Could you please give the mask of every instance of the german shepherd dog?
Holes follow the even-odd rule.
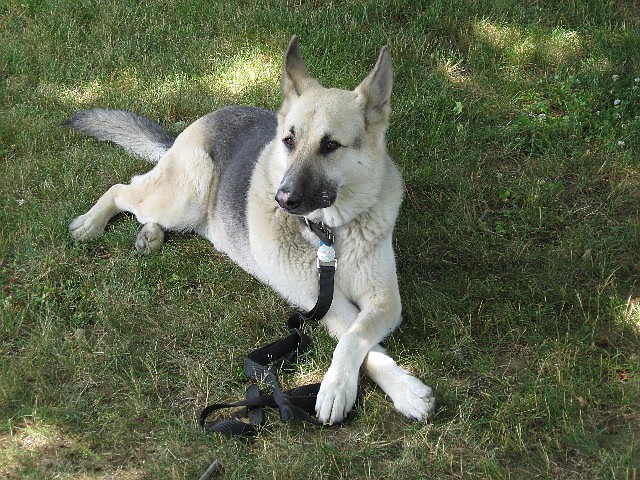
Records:
[[[114,184],[86,213],[74,219],[69,226],[71,236],[77,240],[93,240],[102,234],[109,220],[120,211],[131,212],[142,225],[134,246],[143,254],[160,249],[166,231],[194,232],[210,240],[216,249],[227,254],[239,266],[278,292],[282,297],[304,309],[312,309],[318,295],[317,240],[303,220],[324,224],[333,230],[338,261],[333,302],[322,322],[338,341],[329,368],[323,378],[315,407],[318,419],[327,425],[342,421],[355,403],[360,365],[392,400],[397,410],[410,419],[424,420],[434,411],[435,399],[431,389],[398,365],[379,344],[401,323],[401,306],[392,241],[392,234],[403,196],[403,184],[399,171],[387,154],[385,137],[391,111],[392,71],[389,49],[383,46],[373,69],[353,91],[325,88],[310,75],[300,55],[298,37],[292,37],[285,55],[282,79],[283,103],[277,113],[258,108],[242,106],[226,107],[199,118],[175,138],[155,122],[127,111],[99,109],[80,111],[64,124],[100,140],[113,142],[156,165],[148,173],[133,177],[129,184]]]

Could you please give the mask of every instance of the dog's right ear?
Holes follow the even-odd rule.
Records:
[[[320,83],[310,75],[303,61],[299,51],[299,39],[295,34],[290,40],[284,60],[284,65],[282,79],[282,87],[285,100],[291,97],[298,97],[306,90],[313,87],[319,87]]]

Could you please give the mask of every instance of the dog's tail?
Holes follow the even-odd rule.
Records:
[[[149,119],[127,111],[110,109],[90,109],[80,111],[62,124],[89,136],[93,137],[99,140],[112,142],[122,147],[132,154],[154,163],[158,161],[174,143],[175,137],[157,123]]]

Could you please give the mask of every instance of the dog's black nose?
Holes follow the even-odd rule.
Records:
[[[275,199],[282,208],[288,211],[294,210],[299,207],[302,202],[302,196],[297,193],[282,189],[279,189],[276,194]]]

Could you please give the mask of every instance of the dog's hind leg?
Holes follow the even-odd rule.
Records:
[[[74,239],[81,241],[91,240],[97,238],[103,234],[106,226],[110,219],[122,210],[116,203],[116,198],[121,197],[130,185],[117,184],[108,189],[98,200],[89,211],[73,220],[69,226],[69,232]]]
[[[160,250],[164,240],[164,228],[160,225],[153,222],[149,222],[144,225],[138,234],[135,244],[136,251],[142,255],[146,255],[152,252]]]
[[[119,212],[126,211],[133,213],[139,222],[145,224],[136,241],[136,249],[142,253],[147,253],[159,249],[162,243],[165,230],[182,231],[199,231],[207,220],[207,210],[211,186],[214,179],[214,169],[212,160],[206,152],[198,146],[170,150],[152,170],[143,175],[133,177],[129,185],[117,184],[111,187],[88,212],[72,221],[69,227],[72,237],[78,240],[89,240],[99,237],[103,232],[109,220]]]

